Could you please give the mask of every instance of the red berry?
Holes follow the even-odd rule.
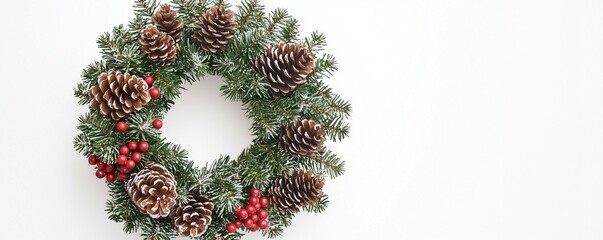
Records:
[[[117,180],[122,182],[126,180],[127,179],[127,175],[123,173],[118,173],[117,176]]]
[[[237,228],[235,224],[233,223],[228,223],[226,227],[227,231],[227,232],[232,233],[236,232]]]
[[[105,177],[105,171],[101,169],[98,169],[96,172],[96,176],[97,178],[101,178]]]
[[[154,82],[154,78],[151,76],[149,75],[145,77],[144,80],[148,86],[151,86]]]
[[[237,217],[242,220],[244,219],[247,219],[249,215],[249,213],[244,209],[242,209],[238,212]]]
[[[111,173],[115,171],[115,165],[109,164],[111,165],[106,165],[104,170],[106,171],[104,172]]]
[[[257,214],[258,215],[260,219],[266,219],[268,216],[268,211],[264,209],[260,209]]]
[[[142,157],[141,153],[137,152],[133,152],[135,153],[132,153],[131,159],[135,161],[137,163],[141,161]]]
[[[269,222],[265,219],[261,219],[263,220],[260,220],[258,224],[259,226],[259,228],[263,229],[267,229],[269,226]]]
[[[255,224],[252,220],[251,218],[248,218],[243,221],[243,225],[248,228],[249,228],[254,224]]]
[[[254,225],[253,223],[251,227],[249,227],[250,232],[251,231],[254,232],[258,230],[258,225],[254,223]]]
[[[106,178],[107,182],[112,183],[114,182],[116,177],[115,176],[113,173],[108,173],[106,176]]]
[[[260,203],[261,207],[265,207],[269,205],[269,199],[266,197],[261,197],[260,199]]]
[[[128,160],[125,165],[126,167],[126,168],[130,169],[130,170],[135,168],[136,164],[136,162],[132,160]]]
[[[139,152],[144,152],[148,151],[149,147],[149,143],[145,141],[141,141],[143,142],[140,142],[138,148],[141,151]]]
[[[119,121],[116,125],[116,129],[117,131],[122,133],[126,132],[127,128],[127,123],[123,121]]]
[[[91,165],[93,165],[97,164],[98,160],[96,156],[94,155],[90,155],[88,159],[88,163]]]
[[[257,196],[253,196],[249,198],[249,204],[255,205],[255,204],[259,203],[259,198]]]
[[[261,209],[261,205],[258,203],[253,206],[255,207],[256,211]]]
[[[248,213],[251,214],[255,213],[257,209],[252,205],[247,205],[246,208],[245,208]]]
[[[119,172],[123,174],[127,174],[130,170],[125,166],[120,166],[118,170],[119,170]]]
[[[128,144],[128,148],[133,151],[137,149],[138,147],[138,143],[135,141],[130,141]]]
[[[239,219],[238,219],[234,221],[234,225],[235,224],[237,228],[241,228],[243,224],[241,220]]]
[[[104,170],[104,169],[106,165],[104,162],[100,161],[97,163],[97,168],[100,170]]]
[[[131,149],[127,148],[129,147],[124,145],[120,147],[119,151],[121,155],[125,155],[129,154],[130,150]]]
[[[158,119],[155,119],[152,124],[154,128],[159,129],[161,129],[163,125],[163,124],[162,120]]]
[[[157,88],[151,88],[149,91],[149,93],[151,97],[151,98],[155,99],[159,97],[160,95],[160,90]]]
[[[259,220],[259,216],[256,214],[252,214],[250,218],[251,218],[253,222],[257,222]]]
[[[116,157],[116,162],[120,165],[124,165],[125,163],[126,165],[127,159],[128,161],[127,156],[123,155],[118,155],[117,159]]]
[[[250,195],[252,196],[259,197],[260,195],[260,190],[255,188],[252,188],[250,191]]]

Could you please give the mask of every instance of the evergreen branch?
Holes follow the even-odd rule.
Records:
[[[323,34],[316,31],[315,31],[310,35],[312,36],[304,38],[304,43],[311,52],[316,53],[317,53],[323,50],[326,45],[326,36]]]
[[[238,7],[238,11],[236,13],[236,17],[237,27],[239,31],[243,32],[250,28],[260,27],[264,20],[264,6],[259,3],[259,0],[243,0]]]
[[[136,15],[148,18],[152,17],[154,14],[159,5],[156,0],[135,0],[135,3],[133,7]]]
[[[95,112],[90,112],[80,117],[78,129],[82,131],[82,134],[77,136],[74,142],[76,150],[87,155],[95,155],[104,162],[110,164],[114,163],[116,158],[119,153],[119,146],[121,146],[121,136],[117,132],[113,130],[114,126],[113,123],[108,120],[103,118]]]
[[[314,204],[310,205],[307,205],[302,208],[304,211],[314,213],[320,213],[324,211],[325,211],[329,204],[328,194],[322,194],[319,198],[318,202]]]
[[[323,151],[314,155],[310,157],[298,157],[299,166],[303,169],[311,169],[315,174],[322,175],[326,175],[333,179],[344,174],[345,168],[344,162],[335,154],[330,150],[323,150]]]

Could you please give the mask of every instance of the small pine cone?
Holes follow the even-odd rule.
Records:
[[[148,90],[148,86],[142,78],[126,73],[124,74],[118,71],[111,71],[99,74],[98,83],[91,88],[88,93],[92,99],[91,108],[98,110],[100,114],[106,118],[116,121],[125,117],[132,112],[139,110],[151,100]]]
[[[163,4],[159,10],[153,15],[152,20],[160,31],[164,32],[173,38],[176,43],[181,39],[182,35],[182,31],[184,24],[182,18],[178,17],[177,12],[171,9],[171,6],[168,4]]]
[[[149,61],[158,66],[162,66],[169,65],[175,61],[176,61],[178,49],[173,38],[165,33],[160,31],[154,26],[148,26],[146,29],[142,30],[140,39],[139,41],[141,45],[143,50],[147,55]]]
[[[233,40],[236,29],[236,23],[232,11],[227,10],[222,6],[214,6],[204,13],[196,24],[199,29],[193,33],[193,37],[197,43],[203,50],[215,53],[220,49],[224,48],[229,42]]]
[[[319,200],[319,198],[322,194],[322,188],[325,184],[310,171],[300,170],[295,170],[291,176],[285,177],[281,176],[276,178],[272,184],[268,189],[271,203],[273,205],[281,212],[288,210],[298,213],[301,207],[308,205],[316,204]]]
[[[311,72],[314,67],[314,60],[315,58],[311,51],[301,44],[279,43],[277,45],[267,48],[261,56],[256,61],[255,66],[255,70],[264,76],[269,83],[271,92],[278,96],[286,94],[296,89],[297,86],[306,82],[307,75]]]
[[[297,119],[293,124],[285,127],[281,132],[279,137],[280,141],[280,146],[288,152],[294,155],[306,156],[310,156],[314,153],[320,151],[325,140],[325,132],[323,128],[313,120],[303,119],[304,120]]]
[[[125,186],[126,190],[134,203],[138,207],[141,212],[149,215],[153,218],[165,217],[169,215],[176,202],[175,200],[177,196],[176,187],[176,182],[173,175],[163,166],[156,163],[149,163],[139,172],[135,176],[129,180]]]
[[[186,205],[176,208],[171,216],[175,227],[180,235],[185,236],[192,237],[192,238],[201,236],[205,232],[212,221],[212,211],[214,206],[207,196],[203,196],[196,194],[191,194],[187,196],[188,202]]]

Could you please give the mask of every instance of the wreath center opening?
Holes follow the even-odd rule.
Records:
[[[185,85],[186,90],[184,90],[164,119],[165,124],[162,130],[164,137],[188,150],[190,159],[198,163],[210,162],[222,155],[229,155],[236,158],[242,150],[250,145],[254,138],[251,133],[252,121],[246,117],[240,102],[234,102],[226,99],[222,94],[220,87],[223,83],[223,78],[219,76],[211,76],[207,75],[201,80],[190,85]]]

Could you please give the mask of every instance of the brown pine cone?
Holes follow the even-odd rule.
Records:
[[[176,182],[173,175],[162,165],[155,163],[149,163],[139,172],[135,176],[129,180],[125,186],[126,190],[134,203],[138,207],[141,212],[149,215],[153,218],[165,217],[169,215],[176,202],[175,200],[177,196],[176,187]]]
[[[171,216],[175,227],[180,235],[191,237],[199,237],[205,232],[212,221],[212,211],[214,206],[207,196],[203,196],[196,194],[191,194],[187,196],[188,202],[186,205],[176,208]]]
[[[91,108],[98,110],[100,114],[106,118],[116,121],[124,118],[131,113],[139,110],[151,100],[148,90],[148,86],[142,78],[126,73],[124,74],[118,71],[112,70],[106,73],[101,73],[98,78],[98,84],[93,86],[88,93],[92,99]]]
[[[322,188],[325,184],[310,171],[300,170],[294,170],[291,176],[285,177],[281,176],[276,178],[268,190],[271,204],[281,212],[283,212],[287,210],[295,212],[299,212],[301,207],[308,205],[316,204],[319,200],[319,198],[322,194]]]
[[[203,50],[215,53],[220,49],[224,48],[229,42],[233,40],[236,29],[236,23],[232,11],[227,10],[222,6],[214,6],[204,13],[196,24],[199,29],[193,33],[193,38]]]
[[[140,39],[139,41],[150,62],[157,66],[162,66],[169,65],[175,61],[176,61],[178,49],[173,38],[165,33],[160,31],[154,26],[148,26],[146,29],[142,30]]]
[[[177,12],[171,9],[171,6],[168,4],[163,4],[159,10],[152,16],[152,20],[160,31],[164,32],[173,38],[176,43],[181,39],[183,26],[184,26],[182,18],[178,17]]]
[[[286,94],[296,89],[297,86],[306,82],[307,75],[311,72],[314,67],[314,55],[304,46],[300,44],[282,43],[277,44],[277,45],[267,48],[261,56],[256,61],[255,66],[255,70],[264,76],[266,80],[270,83],[270,88],[271,92],[278,96]]]
[[[304,119],[302,120],[298,119],[292,123],[294,124],[284,127],[279,136],[280,142],[280,146],[288,152],[294,155],[306,156],[310,156],[321,150],[325,139],[325,132],[323,128],[313,120]]]

